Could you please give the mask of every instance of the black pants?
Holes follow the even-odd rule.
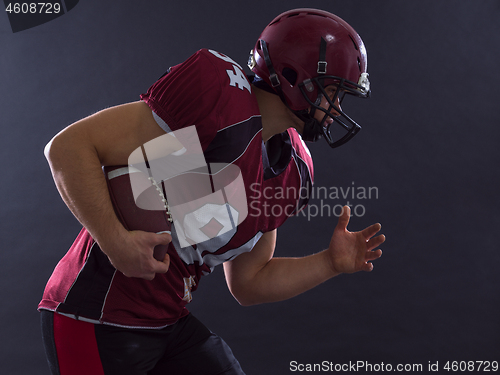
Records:
[[[193,316],[189,315],[181,319],[175,324],[162,329],[129,329],[80,321],[47,311],[41,311],[42,332],[48,360],[53,375],[159,375],[244,375],[243,371],[226,343],[218,336],[214,334]]]

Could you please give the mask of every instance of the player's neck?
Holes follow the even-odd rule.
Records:
[[[257,88],[254,85],[252,88],[255,94],[258,104],[262,120],[262,137],[265,142],[273,136],[273,135],[281,133],[292,126],[301,132],[302,130],[303,124],[285,105],[278,96]]]

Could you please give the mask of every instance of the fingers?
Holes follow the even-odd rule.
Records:
[[[361,269],[366,272],[371,272],[374,267],[372,261],[376,260],[382,256],[382,249],[372,250],[376,248],[385,241],[385,235],[378,235],[380,236],[374,237],[367,241],[367,250],[365,254],[365,263]],[[369,230],[367,234],[372,236],[380,230],[380,224],[376,224],[364,230]],[[371,233],[374,231],[373,235]]]
[[[365,263],[362,267],[362,270],[366,272],[370,272],[374,269],[373,263],[370,262],[381,257],[382,255],[382,250],[379,249],[375,251],[367,251],[365,255]]]
[[[148,271],[143,273],[142,275],[135,276],[137,277],[145,279],[150,281],[153,280],[158,273],[164,274],[164,273],[168,272],[169,267],[170,263],[170,258],[169,254],[165,254],[162,260],[160,261],[153,259],[152,263],[148,267]],[[131,276],[129,275],[125,275],[129,277]]]
[[[361,232],[363,235],[367,240],[374,236],[375,234],[381,230],[381,224],[377,223],[368,227],[361,231]]]
[[[342,212],[338,219],[337,229],[344,230],[346,230],[349,222],[350,216],[350,209],[347,205],[343,207]]]
[[[142,278],[147,280],[150,281],[152,281],[153,280],[156,274],[157,273],[149,273],[147,274],[138,278]],[[124,275],[128,277],[134,277],[132,276]]]
[[[162,262],[167,266],[167,271],[170,264],[170,257],[168,253],[166,254],[165,255],[165,256]]]
[[[163,232],[158,232],[157,234],[157,238],[159,242],[156,244],[160,244],[167,245],[172,241],[171,232],[169,231],[165,231]]]
[[[375,256],[375,252],[369,252],[371,253],[369,257],[367,257],[367,261],[362,267],[362,271],[369,272],[373,271],[374,265],[373,267],[373,263],[370,262],[380,257],[382,253],[381,252],[379,249],[380,253],[376,255]]]
[[[366,272],[371,272],[373,269],[373,264],[369,262],[366,262],[368,263],[364,263],[366,264],[364,265],[362,270]]]
[[[381,234],[383,235],[381,235],[374,237],[367,241],[367,250],[369,251],[374,249],[379,246],[383,243],[385,242],[385,235]]]
[[[365,256],[365,260],[368,261],[372,261],[377,259],[381,257],[382,255],[382,250],[379,249],[375,251],[368,251]]]
[[[155,268],[154,273],[165,273],[168,271],[170,263],[170,257],[168,253],[166,253],[162,261],[157,261],[155,265]]]
[[[342,212],[338,220],[337,229],[347,230],[347,228],[350,218],[351,211],[349,206],[343,206]],[[377,223],[368,227],[361,231],[362,235],[368,240],[381,230],[381,224]]]
[[[167,253],[167,249],[172,240],[170,232],[150,233],[152,232],[135,231],[135,234],[143,240],[137,243],[136,252],[137,258],[133,259],[134,264],[133,266],[129,264],[129,266],[132,270],[128,276],[133,276],[142,278],[148,280],[153,280],[157,273],[165,273],[168,271],[170,263],[170,257]]]
[[[382,249],[377,249],[376,251],[372,251],[386,241],[386,237],[382,234],[375,237],[373,237],[376,233],[380,231],[381,225],[377,223],[370,226],[362,231],[362,235],[363,234],[367,240],[366,244],[365,263],[363,270],[370,273],[373,269],[373,264],[370,262],[379,258],[382,256]]]
[[[165,273],[168,271],[170,263],[170,257],[166,251],[167,251],[166,245],[170,244],[172,238],[170,232],[161,232],[156,234],[155,242],[157,248],[161,248],[164,250],[159,254],[158,258],[155,253],[155,258],[157,261],[154,266],[154,273]]]

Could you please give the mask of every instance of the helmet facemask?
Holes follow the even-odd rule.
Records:
[[[357,84],[339,77],[331,76],[320,76],[306,80],[298,85],[303,96],[310,106],[308,110],[294,111],[295,115],[304,122],[304,129],[302,137],[305,141],[316,141],[321,138],[324,137],[330,147],[335,148],[340,146],[347,142],[357,134],[361,128],[356,122],[343,111],[341,105],[346,94],[353,95],[360,97],[369,97],[370,92],[369,87],[367,76],[362,76],[363,80],[362,84]],[[335,92],[332,96],[327,93],[324,84],[325,80],[327,82],[334,82],[332,85],[336,86]],[[307,93],[314,91],[316,85],[318,94],[317,99],[313,102]],[[316,111],[320,111],[324,113],[323,118],[319,122],[315,117]],[[320,105],[323,98],[327,99],[328,108],[324,108]],[[327,118],[331,118],[333,122],[327,124]]]

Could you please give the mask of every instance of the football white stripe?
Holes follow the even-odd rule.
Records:
[[[114,178],[122,176],[127,174],[141,172],[142,174],[142,171],[136,168],[131,166],[126,166],[128,167],[124,167],[113,170],[109,172],[108,173],[108,179],[110,180]]]

